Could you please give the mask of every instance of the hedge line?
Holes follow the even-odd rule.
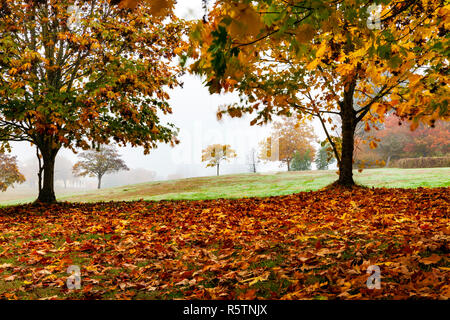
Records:
[[[446,156],[444,157],[430,157],[410,158],[406,158],[400,159],[396,161],[392,165],[392,167],[405,168],[422,168],[445,167],[450,167],[450,156]]]

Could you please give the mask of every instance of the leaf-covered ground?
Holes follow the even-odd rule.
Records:
[[[330,189],[278,197],[196,201],[118,202],[91,204],[62,203],[46,207],[27,205],[0,209],[0,298],[11,299],[226,299],[450,299],[450,251],[449,188],[387,189],[357,189],[352,190]],[[81,290],[68,290],[66,286],[67,269],[71,264],[81,267]],[[369,265],[378,265],[381,270],[381,289],[368,289],[366,283],[368,276],[366,272]]]

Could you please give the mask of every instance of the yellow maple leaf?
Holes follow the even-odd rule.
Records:
[[[313,38],[315,34],[315,30],[314,29],[311,25],[307,24],[303,24],[296,29],[295,36],[296,38],[299,43],[304,43],[309,41]]]
[[[31,69],[32,65],[31,67],[31,63],[26,63],[20,68],[23,70],[27,70]]]
[[[101,47],[99,43],[98,42],[94,42],[91,46],[91,49],[96,50],[94,49],[99,49]]]
[[[19,71],[15,68],[11,68],[9,72],[10,75],[14,75]]]
[[[122,0],[119,4],[119,6],[120,8],[124,8],[135,9],[138,3],[138,1],[136,0]]]
[[[230,26],[230,34],[234,37],[245,36],[249,36],[254,37],[258,35],[263,27],[263,24],[259,15],[252,6],[248,4],[241,3],[239,4],[233,5],[230,11],[230,16],[233,20]]]
[[[350,74],[353,70],[353,66],[349,64],[347,64],[343,63],[345,64],[340,64],[336,69],[337,72],[343,76]]]
[[[366,52],[365,48],[360,48],[362,49],[357,50],[350,54],[350,57],[353,58],[359,58],[365,55],[366,53]]]
[[[308,70],[312,70],[316,68],[319,64],[320,63],[320,59],[317,58],[315,59],[309,63],[306,67]]]
[[[166,16],[173,7],[174,5],[174,0],[153,0],[149,2],[151,6],[150,8],[150,12],[153,16],[157,17],[161,17]]]
[[[372,108],[377,114],[381,115],[386,114],[384,113],[388,110],[387,109],[386,105],[377,103],[375,103],[372,107]]]
[[[325,42],[323,42],[320,46],[316,53],[316,58],[320,58],[325,54],[326,50],[327,47]]]

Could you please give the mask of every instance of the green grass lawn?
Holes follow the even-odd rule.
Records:
[[[313,171],[283,172],[267,174],[239,174],[219,176],[193,178],[165,181],[159,181],[86,192],[75,194],[57,195],[59,201],[82,202],[114,201],[149,200],[177,200],[181,199],[194,200],[225,198],[262,197],[290,194],[303,191],[319,190],[337,179],[336,171],[329,171]],[[404,169],[367,169],[360,173],[355,170],[354,174],[355,180],[358,184],[371,187],[407,188],[428,187],[450,187],[450,168]],[[11,200],[5,199],[0,200],[0,205],[9,205],[29,202],[35,199],[30,196],[24,196],[23,198]]]

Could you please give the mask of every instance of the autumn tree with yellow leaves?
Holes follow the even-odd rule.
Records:
[[[225,113],[233,117],[240,117],[245,113],[255,115],[251,124],[262,124],[271,121],[273,114],[287,116],[319,119],[337,160],[339,171],[338,185],[347,186],[354,185],[352,170],[355,130],[358,124],[362,123],[366,131],[384,121],[385,114],[390,111],[411,122],[411,129],[417,128],[419,121],[431,126],[437,119],[449,120],[448,104],[449,92],[449,49],[450,7],[445,1],[421,0],[416,1],[382,0],[373,1],[273,0],[244,1],[217,0],[204,22],[199,22],[191,33],[192,46],[190,55],[196,60],[190,71],[204,75],[211,93],[237,92],[241,98],[239,103],[228,105],[218,111],[219,118]],[[336,128],[340,129],[340,137],[333,139],[332,132]],[[340,122],[333,122],[334,115]]]
[[[42,202],[55,202],[54,173],[55,157],[61,148],[84,149],[113,141],[122,145],[142,146],[146,154],[159,143],[176,143],[174,125],[161,123],[157,115],[171,113],[167,90],[180,84],[177,77],[183,71],[173,60],[187,45],[182,37],[187,26],[173,14],[174,1],[145,1],[141,2],[100,0],[96,1],[67,0],[25,1],[0,1],[0,141],[4,150],[10,141],[26,141],[36,145],[38,159],[42,159],[43,185],[39,192],[38,200]]]
[[[289,172],[291,169],[291,163],[297,153],[302,156],[307,154],[313,159],[315,154],[315,150],[312,144],[317,138],[311,125],[299,122],[294,118],[288,118],[283,121],[276,121],[273,123],[271,135],[270,139],[263,140],[260,144],[260,159],[268,161],[279,161],[286,165]],[[272,154],[274,148],[278,150],[275,150],[276,155]]]
[[[25,177],[20,172],[17,163],[17,158],[0,152],[0,191],[6,191],[8,187],[12,186],[13,184],[25,182]]]
[[[208,162],[206,167],[216,167],[217,175],[219,177],[220,166],[221,162],[225,161],[229,161],[231,158],[235,158],[237,156],[236,151],[232,149],[230,145],[213,144],[202,150],[202,162]]]

